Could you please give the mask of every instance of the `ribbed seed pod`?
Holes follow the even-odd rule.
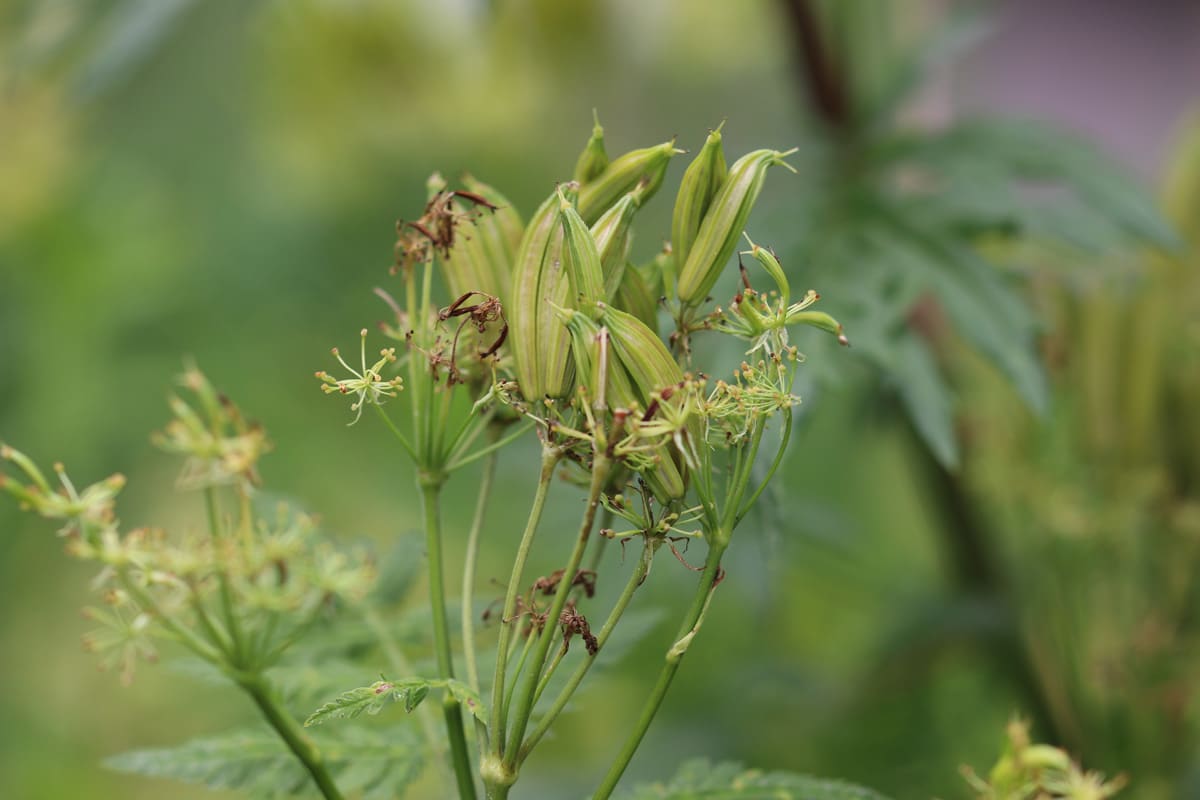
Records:
[[[557,189],[536,211],[527,226],[515,259],[512,288],[506,314],[509,325],[509,338],[518,383],[525,398],[532,402],[547,396],[562,397],[569,393],[571,385],[570,337],[552,309],[571,306],[569,281],[562,266],[563,227],[560,222],[560,195]],[[573,183],[563,188],[568,200],[575,187]]]
[[[574,180],[582,185],[593,180],[599,176],[610,163],[604,145],[604,133],[597,114],[594,109],[594,125],[592,134],[578,160],[575,167]]]
[[[657,333],[658,327],[657,313],[658,309],[657,299],[638,270],[632,265],[627,265],[622,274],[621,282],[612,302],[618,309],[628,312],[645,324],[653,332]]]
[[[643,202],[651,196],[664,179],[666,167],[673,156],[680,152],[672,140],[655,146],[631,151],[612,161],[598,176],[582,185],[579,200],[579,213],[587,224],[591,225],[624,195],[633,190],[645,177],[648,186],[643,192]]]
[[[592,234],[574,207],[560,192],[560,203],[559,214],[564,237],[562,257],[575,303],[582,308],[594,308],[596,303],[605,299],[605,282],[601,264],[601,256]]]
[[[590,229],[600,254],[602,271],[604,277],[605,299],[610,300],[614,298],[622,281],[631,238],[632,222],[638,208],[642,194],[636,189],[623,197],[603,215]]]
[[[467,175],[463,182],[470,192],[478,195],[494,206],[495,210],[479,209],[473,221],[460,225],[454,247],[448,256],[441,259],[443,271],[451,297],[456,298],[474,290],[500,298],[506,309],[512,282],[512,268],[522,231],[521,220],[509,201],[493,188]]]
[[[793,151],[758,150],[744,156],[735,162],[702,221],[691,249],[679,270],[677,288],[678,297],[683,304],[693,306],[703,303],[735,249],[744,229],[747,219],[764,183],[766,171],[770,166],[778,164],[790,167],[783,159]]]
[[[673,211],[671,243],[676,258],[680,264],[685,263],[703,219],[728,174],[719,126],[708,135],[702,148],[683,175]]]
[[[652,394],[681,384],[684,380],[683,372],[665,345],[653,331],[634,316],[611,306],[604,306],[599,323],[609,331],[613,353],[628,373],[642,407],[649,407]],[[669,453],[664,453],[656,470],[646,477],[656,495],[662,500],[682,498],[686,491],[686,473],[682,466],[682,459],[673,448],[668,448]],[[700,435],[699,419],[688,423],[688,433],[695,441]]]
[[[609,333],[586,313],[578,310],[564,309],[559,314],[570,335],[577,380],[587,387],[593,408],[600,410],[621,408],[630,409],[641,404],[626,371],[612,348]]]
[[[753,242],[747,234],[744,239],[751,245],[751,250],[742,253],[750,255],[759,262],[775,282],[780,292],[782,304],[786,308],[790,303],[790,286],[785,273],[775,254],[769,249],[761,247]]]

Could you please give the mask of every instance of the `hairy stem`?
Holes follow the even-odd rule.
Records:
[[[422,475],[421,484],[428,564],[430,601],[432,609],[436,658],[440,679],[452,679],[454,675],[444,592],[439,502],[441,483],[435,476]],[[449,742],[451,756],[460,798],[472,800],[476,797],[474,780],[469,757],[460,705],[451,692],[446,692],[443,699],[443,709]]]
[[[729,540],[728,533],[717,532],[711,539],[703,573],[697,585],[697,589],[679,630],[675,642],[668,651],[657,681],[632,731],[607,774],[593,796],[593,800],[606,800],[610,797],[649,728],[694,637],[699,630],[720,571],[720,562]]]
[[[309,773],[325,800],[342,800],[343,796],[330,775],[319,751],[309,738],[305,736],[300,726],[281,706],[270,686],[260,675],[252,675],[241,681],[241,686],[252,698],[265,719]]]

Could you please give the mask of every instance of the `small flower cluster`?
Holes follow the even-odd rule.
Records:
[[[262,427],[247,423],[235,405],[214,391],[204,375],[189,367],[181,384],[192,392],[195,406],[177,397],[170,398],[174,417],[155,439],[166,450],[186,456],[181,486],[206,489],[211,515],[209,533],[171,536],[161,529],[136,528],[123,533],[113,507],[124,478],[117,474],[78,492],[61,465],[54,465],[61,487],[55,491],[30,458],[8,446],[0,447],[0,458],[14,465],[30,481],[26,485],[0,473],[0,487],[15,497],[23,508],[61,522],[68,555],[100,565],[93,587],[102,593],[103,606],[86,608],[85,615],[100,627],[84,636],[85,647],[98,654],[102,667],[118,669],[124,681],[130,681],[136,661],[156,659],[155,638],[179,640],[210,660],[231,648],[235,632],[256,645],[236,655],[246,663],[275,659],[289,640],[287,635],[337,601],[359,602],[374,582],[374,567],[362,556],[338,551],[320,536],[311,518],[281,506],[270,521],[255,514],[251,486],[257,483],[257,459],[270,448]],[[228,520],[219,516],[216,488],[232,484],[238,500],[238,513]],[[228,615],[222,622],[214,609],[222,592]]]
[[[1007,727],[1008,740],[1004,754],[991,770],[986,781],[967,766],[962,769],[963,775],[981,800],[1103,800],[1114,796],[1125,786],[1126,780],[1123,775],[1107,781],[1101,773],[1083,770],[1060,748],[1032,743],[1027,724],[1020,720],[1013,720]]]
[[[162,431],[153,435],[152,441],[164,451],[185,456],[185,463],[178,482],[182,489],[199,489],[236,484],[246,487],[258,486],[259,482],[256,466],[261,456],[270,451],[271,446],[262,427],[246,419],[236,405],[214,389],[205,376],[194,367],[188,367],[180,379],[180,385],[194,396],[196,408],[177,396],[171,396],[168,400],[173,416]]]
[[[314,374],[322,383],[321,389],[327,394],[338,393],[345,395],[354,395],[355,399],[351,405],[351,411],[356,413],[350,425],[355,424],[361,417],[365,404],[381,405],[388,398],[395,398],[403,387],[403,380],[398,376],[386,379],[382,375],[383,369],[397,360],[395,348],[383,348],[380,352],[380,358],[371,365],[367,365],[366,349],[367,329],[363,328],[360,333],[360,369],[353,368],[343,359],[338,348],[333,348],[331,352],[351,377],[336,379],[323,370]]]

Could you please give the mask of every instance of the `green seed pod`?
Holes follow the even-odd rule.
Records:
[[[578,160],[575,167],[574,180],[582,185],[595,179],[609,166],[609,161],[604,144],[604,133],[597,114],[594,109],[594,125],[592,134]]]
[[[561,198],[557,188],[531,218],[517,251],[507,313],[509,336],[517,380],[525,399],[534,402],[546,396],[562,397],[569,393],[571,386],[570,337],[552,309],[571,306],[569,281],[562,265],[563,227],[560,223]],[[572,183],[563,190],[568,199],[575,187]]]
[[[679,272],[677,290],[679,299],[686,305],[696,306],[704,302],[737,245],[751,210],[761,190],[767,169],[777,163],[791,168],[783,159],[793,151],[758,150],[744,156],[735,162],[702,221],[691,249]]]
[[[663,248],[651,261],[634,266],[638,272],[651,295],[656,299],[673,294],[675,282],[675,261],[673,252],[670,242],[664,242]]]
[[[704,217],[728,173],[722,145],[721,125],[708,135],[700,151],[684,173],[674,207],[672,221],[672,246],[679,263],[685,263]]]
[[[783,268],[772,251],[756,245],[746,233],[745,238],[751,246],[751,251],[743,251],[743,254],[750,255],[761,264],[775,282],[779,290],[783,306],[787,307],[790,303],[790,286]]]
[[[510,263],[514,258],[524,232],[524,225],[515,207],[506,197],[491,186],[476,179],[472,174],[464,174],[462,180],[465,187],[470,191],[481,196],[497,208],[492,214],[496,222],[502,246],[509,255]]]
[[[559,315],[571,336],[571,346],[577,379],[586,387],[594,409],[601,411],[611,408],[632,408],[640,404],[627,372],[613,350],[607,328],[602,327],[585,312],[562,308]]]
[[[596,303],[605,298],[605,282],[601,264],[601,256],[595,239],[572,204],[559,191],[560,203],[559,212],[563,235],[562,259],[575,301],[581,308],[594,308]]]
[[[602,308],[601,324],[608,329],[614,354],[627,371],[643,408],[649,407],[653,393],[678,386],[684,382],[684,374],[662,340],[647,326],[632,315],[611,306]],[[679,499],[686,493],[686,472],[679,454],[671,447],[660,459],[656,470],[646,476],[649,484],[660,500]],[[687,423],[687,434],[697,442],[701,434],[698,418]]]
[[[579,213],[587,224],[594,224],[603,213],[646,178],[647,186],[643,193],[643,202],[651,196],[661,183],[665,175],[665,170],[671,158],[679,152],[672,140],[663,144],[628,152],[614,160],[595,179],[584,184],[580,192]]]
[[[509,201],[490,186],[467,176],[463,180],[469,190],[497,208],[490,210],[481,207],[472,221],[461,225],[457,233],[455,245],[448,257],[443,257],[441,263],[450,294],[455,299],[474,290],[500,298],[506,309],[512,282],[512,269],[522,230],[521,220]]]
[[[636,189],[623,197],[602,216],[590,229],[601,257],[601,265],[604,278],[605,300],[614,298],[622,281],[625,270],[626,258],[630,246],[633,219],[639,207],[641,193]]]
[[[623,271],[621,281],[612,303],[618,308],[631,314],[645,324],[653,332],[657,333],[658,321],[657,317],[658,307],[656,298],[637,268],[629,264]]]
[[[840,344],[844,346],[849,346],[849,341],[843,332],[843,326],[829,314],[818,311],[794,311],[788,310],[785,319],[785,325],[806,324],[828,332],[836,336]]]

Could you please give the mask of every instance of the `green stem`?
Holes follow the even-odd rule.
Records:
[[[560,691],[553,704],[522,745],[518,758],[518,763],[523,762],[542,737],[546,734],[554,721],[563,710],[593,664],[611,635],[614,628],[630,602],[634,593],[648,574],[655,549],[648,543],[644,547],[638,564],[597,636],[597,650],[596,655],[589,654],[577,667],[565,685]]]
[[[438,476],[421,475],[422,505],[425,527],[428,564],[430,600],[432,609],[436,655],[439,677],[446,680],[454,677],[444,589],[439,504],[441,482]],[[451,693],[446,692],[443,701],[443,708],[453,765],[460,799],[473,800],[476,796],[460,706]]]
[[[523,436],[534,426],[530,424],[521,424],[518,428],[507,435],[466,456],[452,459],[446,468],[446,472],[452,472],[477,460],[491,454]]]
[[[559,449],[547,444],[543,448],[541,468],[538,485],[525,529],[518,547],[506,593],[500,624],[499,641],[493,685],[493,693],[489,729],[491,754],[496,761],[503,755],[505,742],[506,710],[504,691],[510,640],[512,636],[512,627],[517,621],[513,619],[525,564],[539,522],[543,512],[550,484],[561,454]]]
[[[223,547],[219,511],[215,488],[207,487],[204,492],[210,532],[214,546],[217,550],[218,566],[219,593],[226,626],[230,639],[230,655],[232,663],[239,667],[244,667],[244,643],[234,605],[226,567],[224,563],[224,555],[221,551]]]
[[[496,454],[492,453],[485,462],[480,482],[477,504],[467,540],[462,588],[461,619],[464,658],[468,681],[471,688],[478,693],[480,687],[475,642],[473,589],[476,575],[479,542],[486,510],[490,498],[497,458]]]
[[[532,663],[524,676],[514,708],[511,740],[516,745],[504,757],[504,763],[510,770],[515,766],[519,750],[519,744],[522,740],[532,712],[540,673],[552,641],[558,629],[558,620],[562,612],[591,534],[597,511],[600,505],[599,497],[606,483],[611,463],[609,456],[602,452],[597,452],[593,460],[591,481],[586,507],[576,542],[563,573],[550,609],[547,614],[545,626],[539,638]]]
[[[729,537],[727,532],[717,531],[711,539],[704,569],[692,601],[677,635],[676,641],[668,651],[657,681],[631,734],[594,795],[592,800],[607,800],[611,795],[649,728],[694,637],[699,630],[719,573],[721,559],[728,545]]]
[[[565,641],[558,649],[555,654],[549,665],[543,672],[537,684],[531,705],[535,708],[555,672],[568,651],[568,646]]]
[[[304,734],[298,723],[282,709],[268,684],[257,674],[241,681],[242,688],[251,696],[263,716],[309,773],[325,800],[342,800],[343,796],[332,779],[318,749]]]
[[[507,719],[509,704],[516,691],[516,686],[520,676],[528,659],[528,655],[534,643],[537,639],[536,631],[532,627],[529,633],[525,638],[525,643],[521,650],[521,654],[516,664],[510,685],[507,688],[503,698],[503,717]]]

